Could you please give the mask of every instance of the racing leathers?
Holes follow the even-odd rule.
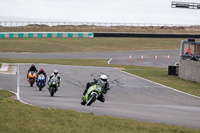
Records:
[[[46,81],[47,76],[45,71],[40,71],[37,73],[37,77],[41,74],[43,74],[45,77],[45,83]]]
[[[60,85],[61,80],[60,75],[61,74],[58,74],[52,73],[49,78],[47,83],[49,86],[49,83],[52,78],[56,78],[58,80],[58,84],[57,88],[58,90],[58,88]],[[49,89],[49,88],[48,87],[48,89]],[[56,90],[56,91],[57,91],[57,90]]]
[[[31,66],[28,71],[27,75],[27,79],[28,77],[29,72],[33,71],[33,72],[37,73],[38,71],[34,64],[32,65]]]
[[[99,101],[104,102],[105,100],[104,93],[105,95],[110,88],[109,87],[109,83],[107,80],[104,86],[104,89],[100,96],[98,98]],[[83,93],[84,96],[87,92],[90,86],[91,87],[93,85],[98,83],[101,79],[96,80],[98,79],[96,79],[92,79],[95,81],[91,82],[88,82],[86,85],[86,87]]]

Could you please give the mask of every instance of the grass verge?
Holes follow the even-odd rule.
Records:
[[[0,62],[13,63],[40,63],[53,64],[72,65],[91,66],[113,67],[124,68],[125,68],[124,72],[125,71],[144,78],[151,80],[156,82],[173,88],[179,90],[193,95],[200,96],[200,84],[197,83],[192,81],[187,81],[180,78],[176,76],[169,76],[166,68],[162,68],[148,67],[141,66],[121,65],[114,65],[110,64],[110,65],[107,64],[107,60],[100,59],[96,60],[98,59],[16,59],[0,58]]]
[[[0,105],[1,109],[0,114],[0,128],[1,132],[6,133],[14,133],[18,132],[23,133],[47,132],[52,133],[81,132],[79,133],[86,132],[95,133],[108,132],[123,133],[121,132],[131,133],[135,132],[140,133],[158,133],[162,132],[169,133],[196,133],[200,132],[200,129],[194,129],[175,126],[168,126],[170,125],[152,123],[136,121],[137,120],[132,120],[120,118],[116,118],[108,116],[97,116],[92,113],[79,113],[75,111],[67,110],[41,108],[33,106],[26,105],[19,102],[13,99],[8,98],[14,94],[0,89]]]
[[[54,52],[58,53],[59,52],[101,52],[122,51],[127,51],[146,50],[154,50],[175,49],[179,49],[180,47],[180,43],[182,40],[186,40],[188,39],[183,39],[177,38],[179,39],[159,38],[7,38],[3,39],[0,39],[0,52],[40,52],[38,53],[44,52],[49,53]]]

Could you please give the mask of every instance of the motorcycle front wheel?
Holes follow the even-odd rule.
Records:
[[[95,93],[93,93],[92,96],[91,95],[87,103],[87,106],[89,106],[94,102],[95,102],[97,94]]]
[[[55,87],[51,87],[50,92],[50,94],[53,98],[55,91]]]
[[[34,81],[35,80],[31,78],[30,81],[30,86],[33,87]]]

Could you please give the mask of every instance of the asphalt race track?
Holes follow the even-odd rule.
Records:
[[[48,108],[53,108],[75,110],[81,112],[92,113],[99,115],[106,115],[126,118],[167,124],[195,128],[200,128],[200,98],[179,92],[161,85],[121,71],[115,68],[81,66],[55,65],[47,65],[35,64],[38,69],[42,68],[46,70],[48,77],[56,67],[58,69],[62,79],[61,85],[54,97],[50,97],[46,85],[41,92],[36,86],[30,87],[26,77],[27,71],[31,64],[19,64],[19,75],[4,74],[0,74],[0,88],[15,92],[19,97],[21,101],[33,105]],[[162,67],[167,68],[167,66],[172,64],[178,60],[179,50],[161,50],[159,51],[146,51],[124,52],[87,53],[53,53],[55,54],[45,53],[40,54],[34,53],[0,53],[0,58],[42,58],[81,59],[109,59],[111,64],[143,65],[146,66]],[[83,91],[87,82],[92,80],[102,74],[108,75],[111,90],[105,95],[106,99],[105,104],[97,101],[90,106],[82,106],[80,103]],[[153,59],[156,53],[158,56],[158,60]],[[144,60],[141,61],[140,56],[144,55]],[[167,60],[168,53],[170,56],[170,60]],[[132,56],[132,60],[128,60],[130,55]]]
[[[89,52],[69,53],[1,53],[0,51],[0,58],[25,58],[32,59],[30,58],[47,59],[105,59],[110,60],[112,57],[112,59],[110,62],[110,64],[115,64],[132,65],[143,66],[162,67],[166,68],[170,65],[172,65],[179,60],[179,51],[181,50],[156,50],[152,51],[136,51],[116,52]],[[169,54],[170,58],[169,61],[167,58]],[[130,60],[129,61],[130,54],[132,59]],[[157,60],[155,60],[155,56],[157,55]],[[143,60],[141,60],[141,56],[143,56]]]
[[[52,96],[51,98],[46,86],[41,92],[34,84],[34,87],[30,87],[27,81],[26,76],[27,71],[31,64],[19,64],[19,76],[15,75],[4,74],[0,74],[0,80],[1,88],[7,89],[15,92],[19,94],[21,100],[29,104],[30,104],[42,107],[75,110],[81,112],[93,113],[99,115],[108,115],[113,116],[153,122],[170,124],[171,125],[176,125],[195,128],[200,128],[200,99],[186,94],[181,93],[176,91],[140,78],[120,71],[120,70],[113,68],[97,67],[79,66],[57,65],[43,65],[35,64],[38,69],[42,68],[45,69],[48,75],[56,68],[58,69],[61,75],[62,80],[61,85],[58,91],[53,98]],[[91,107],[80,105],[81,96],[87,82],[92,80],[101,74],[108,74],[110,86],[111,90],[106,94],[106,99],[105,104],[97,101],[90,106]],[[17,78],[19,78],[19,87],[17,87]]]

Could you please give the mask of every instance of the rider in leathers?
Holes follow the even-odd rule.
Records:
[[[53,79],[53,77],[56,78],[58,81],[58,85],[57,89],[58,89],[58,88],[60,85],[61,80],[60,75],[59,73],[58,75],[58,70],[56,69],[55,68],[54,73],[51,74],[48,80],[47,84],[49,85],[49,83],[52,77]],[[48,89],[50,89],[49,87]],[[56,91],[57,91],[57,90],[56,90]]]
[[[38,71],[35,66],[36,65],[32,64],[28,71],[27,75],[27,79],[28,77],[29,72],[33,71],[33,72],[37,73]]]
[[[43,70],[45,69],[39,69],[41,70],[37,73],[37,77],[41,74],[43,74],[45,77],[45,81],[46,83],[46,78],[47,76],[45,71]]]
[[[109,84],[107,80],[107,76],[106,75],[102,75],[101,74],[100,79],[94,79],[93,78],[94,82],[89,82],[86,84],[86,88],[83,93],[83,97],[87,92],[87,91],[89,88],[91,86],[99,82],[103,83],[103,85],[105,85],[100,87],[104,87],[103,93],[101,93],[101,94],[98,98],[99,101],[104,102],[105,100],[105,98],[103,94],[106,94],[107,92],[107,90],[111,89],[109,88]]]

